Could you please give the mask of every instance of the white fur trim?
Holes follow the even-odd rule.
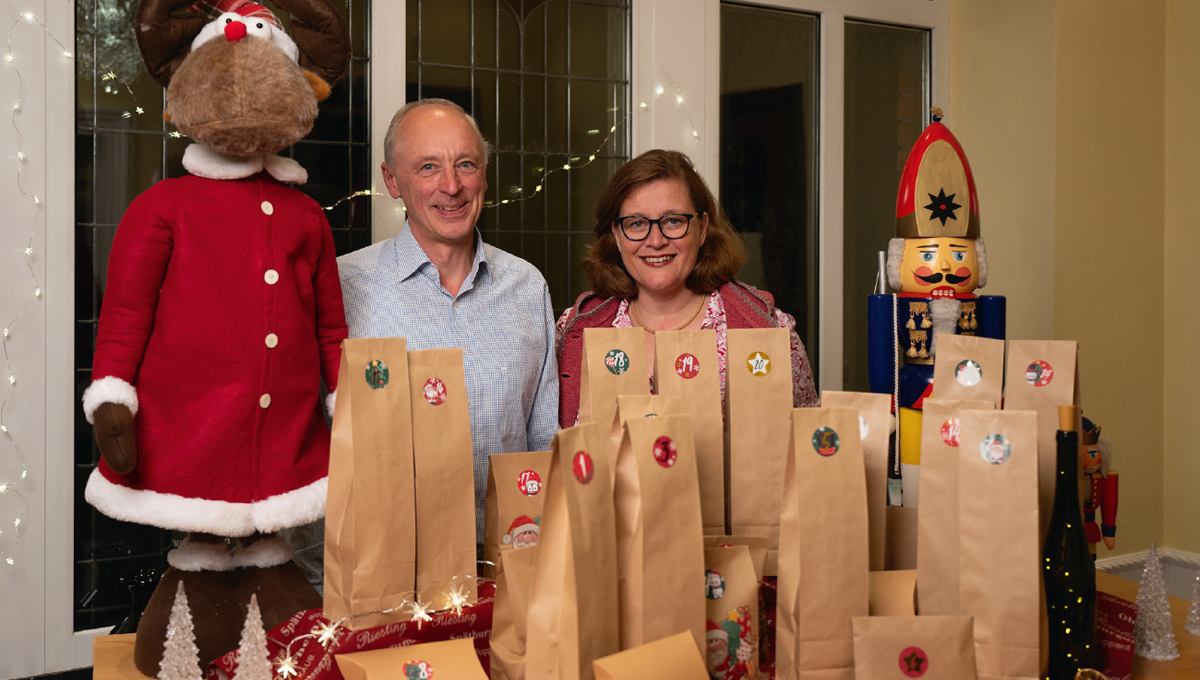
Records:
[[[298,62],[299,52],[298,47],[282,28],[267,21],[264,29],[256,30],[248,23],[254,21],[256,17],[244,17],[233,12],[226,12],[204,26],[193,41],[190,49],[194,51],[205,42],[218,37],[224,38],[225,22],[226,17],[247,24],[247,37],[256,37],[269,40],[272,44],[278,47],[294,62]]]
[[[888,282],[893,290],[899,291],[901,287],[900,266],[904,251],[905,239],[901,238],[894,238],[889,241],[886,267]]]
[[[307,183],[307,173],[304,167],[293,159],[271,154],[263,157],[262,161],[264,169],[275,179],[281,182],[301,185]]]
[[[267,533],[312,522],[324,516],[328,478],[324,477],[304,487],[254,503],[239,503],[191,498],[145,490],[134,489],[111,483],[96,468],[88,479],[84,498],[99,511],[114,519],[181,531],[196,531],[225,536],[247,536],[256,532]]]
[[[211,571],[229,571],[235,568],[233,557],[224,542],[218,543],[207,543],[196,541],[189,537],[185,539],[179,547],[168,552],[167,557],[168,564],[178,570],[188,572]]]
[[[294,550],[282,537],[274,536],[269,538],[262,538],[249,545],[244,547],[239,544],[233,554],[233,567],[250,567],[266,568],[284,564],[291,560],[294,555]]]
[[[335,409],[337,397],[337,392],[336,389],[334,391],[326,396],[325,403],[328,417],[332,419]]]
[[[953,298],[935,298],[930,301],[930,310],[933,324],[932,331],[933,338],[929,351],[931,356],[936,355],[936,341],[938,333],[955,334],[957,325],[961,315],[961,302]]]
[[[228,180],[249,177],[262,171],[264,166],[263,156],[250,156],[246,157],[224,154],[198,143],[193,143],[186,148],[181,163],[187,171],[196,176],[217,180]]]
[[[135,417],[138,411],[138,400],[136,390],[132,385],[120,378],[113,376],[109,376],[93,381],[83,394],[82,403],[86,419],[89,424],[94,424],[93,420],[94,412],[104,403],[112,403],[125,405]]]
[[[978,279],[977,288],[984,288],[987,283],[987,277],[988,271],[986,250],[983,238],[976,238],[975,243],[977,251],[978,267]]]

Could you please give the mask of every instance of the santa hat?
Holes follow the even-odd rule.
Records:
[[[508,533],[502,537],[502,542],[507,545],[512,542],[514,536],[521,533],[532,531],[536,533],[540,533],[540,527],[536,520],[524,515],[515,519],[510,526]]]
[[[729,633],[724,629],[711,620],[706,621],[706,639],[721,639],[728,642],[729,638]]]

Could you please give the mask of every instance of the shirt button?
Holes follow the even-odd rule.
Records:
[[[273,285],[279,281],[279,275],[277,271],[273,269],[270,269],[265,272],[264,277],[265,282],[270,285]]]
[[[261,204],[261,208],[264,214],[268,215],[268,216],[273,214],[273,205],[268,201],[263,201]]]
[[[271,396],[268,394],[263,394],[260,398],[259,403],[261,408],[265,409],[269,407],[271,402]]]
[[[265,343],[268,348],[273,348],[277,346],[278,342],[278,338],[276,334],[270,332],[265,339]]]

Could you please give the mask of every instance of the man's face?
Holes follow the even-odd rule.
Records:
[[[720,638],[709,638],[707,641],[707,666],[710,674],[714,672],[719,667],[728,659],[728,649],[727,642]]]
[[[397,132],[394,159],[395,169],[383,164],[382,171],[390,196],[404,200],[411,228],[419,243],[428,250],[431,245],[460,246],[473,244],[474,230],[482,208],[486,187],[486,161],[477,136],[469,122],[455,110],[440,105],[430,105],[413,109],[404,117]]]
[[[958,294],[970,293],[978,287],[978,256],[974,239],[940,237],[936,238],[916,238],[904,239],[904,251],[900,267],[901,292],[914,293],[936,297],[953,297]]]

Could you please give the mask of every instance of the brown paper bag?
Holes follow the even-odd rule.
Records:
[[[1000,408],[1004,381],[1004,358],[1005,344],[1003,340],[982,337],[947,334],[936,334],[937,347],[934,365],[934,379],[931,396],[940,399],[967,399],[991,401],[995,408]]]
[[[857,409],[858,413],[861,441],[867,480],[867,495],[869,530],[870,571],[881,571],[885,569],[888,464],[890,435],[892,430],[891,397],[885,394],[824,391],[822,395],[822,406],[832,408],[844,407]]]
[[[497,571],[490,643],[490,673],[492,680],[523,680],[525,676],[525,661],[527,638],[527,619],[529,591],[538,546],[534,545],[522,550],[504,550],[500,553]]]
[[[712,548],[738,546],[747,546],[755,572],[756,578],[760,583],[763,579],[765,565],[768,549],[768,542],[766,536],[759,536],[741,535],[737,536],[725,535],[705,535],[704,540],[704,546],[706,550]]]
[[[975,653],[972,643],[972,619],[968,616],[873,616],[853,618],[855,671],[857,677],[864,680],[903,679],[919,677],[925,680],[971,680],[975,678]]]
[[[617,406],[613,422],[611,452],[614,460],[623,436],[625,423],[631,419],[672,415],[687,415],[682,398],[675,396],[644,394],[620,395],[616,398]],[[611,469],[615,476],[616,470],[615,463]]]
[[[592,661],[619,650],[619,624],[616,538],[608,455],[608,423],[590,423],[559,431],[555,436],[540,536],[529,600],[526,668],[528,680],[590,680],[593,676]]]
[[[650,393],[649,372],[647,364],[643,328],[588,328],[583,331],[583,359],[581,365],[580,400],[578,423],[595,422],[607,425],[613,422],[617,406],[616,397],[622,394],[644,395]]]
[[[615,507],[622,649],[628,649],[683,631],[691,631],[698,646],[704,639],[704,602],[696,596],[703,589],[704,554],[699,492],[690,418],[687,414],[631,419],[625,423],[625,433],[618,451],[613,499]]]
[[[339,397],[333,420],[325,534],[325,569],[324,612],[332,621],[366,611],[398,607],[414,588],[416,576],[416,538],[413,445],[407,352],[404,338],[366,338],[344,340],[339,373]],[[402,613],[353,617],[345,624],[354,631],[402,620]]]
[[[908,570],[917,568],[918,513],[919,507],[888,506],[886,510],[887,520],[886,528],[887,534],[885,556],[885,570]]]
[[[726,504],[731,534],[766,535],[770,541],[765,575],[776,576],[779,544],[780,503],[783,487],[783,473],[787,455],[793,395],[790,355],[790,338],[788,329],[766,329],[729,329],[727,336],[726,398],[727,425],[727,491]]]
[[[498,566],[501,551],[536,545],[540,530],[545,481],[548,477],[552,451],[490,454],[488,478],[485,500],[485,559]],[[496,567],[485,566],[485,574],[494,577]]]
[[[873,571],[869,573],[869,616],[916,616],[914,603],[916,592],[916,582],[917,574],[915,570],[894,570],[892,571]]]
[[[969,400],[949,400],[926,398],[924,404],[921,444],[921,511],[918,516],[917,584],[919,613],[923,615],[955,615],[960,613],[958,573],[959,494],[959,475],[960,455],[972,453],[959,447],[960,415],[961,410],[988,410],[994,408],[991,401]]]
[[[345,680],[407,680],[411,678],[449,679],[458,680],[488,680],[475,652],[473,638],[462,638],[453,640],[335,655],[334,659]]]
[[[417,537],[417,587],[425,600],[439,602],[446,599],[449,581],[457,575],[476,575],[474,468],[468,405],[461,348],[411,351],[407,353],[412,421]],[[475,594],[471,592],[471,604],[475,601]]]
[[[709,548],[704,551],[704,565],[706,608],[705,644],[707,669],[711,678],[719,680],[735,680],[756,674],[759,659],[758,646],[760,638],[758,606],[758,580],[754,571],[749,550],[747,546],[732,546],[727,548]]]
[[[711,680],[705,671],[704,662],[690,634],[684,632],[593,661],[596,680]]]
[[[785,473],[780,536],[776,654],[776,675],[780,680],[854,678],[851,616],[866,616],[869,610],[868,529],[865,471],[861,448],[857,410],[846,408],[802,408],[793,410],[793,425]]]
[[[1014,410],[1032,410],[1038,412],[1038,438],[1040,537],[1044,540],[1049,525],[1056,485],[1058,405],[1080,405],[1079,382],[1077,367],[1078,347],[1076,341],[1014,340],[1009,344],[1009,358],[1004,408]],[[1077,417],[1076,432],[1082,432],[1081,417]]]
[[[684,410],[692,415],[693,432],[699,476],[703,526],[706,533],[726,533],[725,498],[725,458],[723,416],[715,330],[700,330],[660,331],[655,336],[654,386],[656,394],[680,396],[684,401]]]
[[[982,680],[1005,678],[1033,679],[1039,677],[1041,636],[1040,627],[1042,574],[1038,528],[1037,481],[1037,413],[1030,411],[989,411],[965,410],[960,413],[959,529],[959,570],[961,613],[974,616],[975,650],[978,677]]]

